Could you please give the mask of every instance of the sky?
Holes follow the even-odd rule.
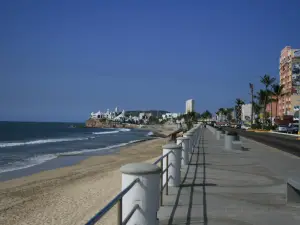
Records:
[[[121,1],[33,0],[0,0],[0,120],[29,121],[85,121],[92,111],[113,109],[117,106],[121,109],[130,110],[137,109],[141,110],[158,109],[184,113],[185,101],[191,98],[195,100],[195,108],[197,112],[209,111],[216,112],[219,107],[233,107],[236,97],[250,102],[249,82],[253,82],[255,90],[260,89],[259,78],[266,73],[279,78],[279,58],[281,49],[288,45],[300,49],[299,11],[300,7],[300,0],[253,0],[167,1],[125,0]]]

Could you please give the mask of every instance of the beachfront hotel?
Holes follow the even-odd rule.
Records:
[[[190,112],[194,112],[194,107],[195,101],[192,99],[190,99],[186,101],[186,113]]]
[[[300,49],[294,49],[290,46],[286,46],[281,52],[279,69],[280,73],[280,84],[285,86],[283,90],[284,95],[279,99],[278,106],[278,116],[289,115],[294,115],[295,111],[293,108],[300,105]]]

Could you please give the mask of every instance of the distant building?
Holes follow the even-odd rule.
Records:
[[[220,113],[216,115],[216,121],[218,122],[222,122],[226,121],[226,116]]]
[[[124,117],[125,113],[124,109],[121,114],[119,111],[118,113],[118,108],[116,107],[115,111],[110,111],[108,108],[106,112],[101,112],[99,109],[99,111],[95,113],[93,111],[90,115],[90,118],[95,119],[101,119],[106,118],[104,119],[114,120],[117,116],[120,120],[120,118]],[[118,115],[122,114],[121,115],[121,116]]]
[[[279,65],[280,81],[280,85],[284,85],[283,92],[284,95],[279,99],[278,106],[278,116],[289,115],[294,115],[296,111],[293,109],[299,105],[300,101],[300,49],[292,49],[291,46],[286,46],[281,52]]]
[[[194,112],[194,107],[195,101],[192,99],[190,99],[186,101],[186,113],[190,112]]]
[[[242,104],[241,111],[241,120],[245,122],[251,122],[251,118],[252,104],[244,104],[243,106]]]
[[[146,113],[142,112],[140,113],[139,114],[139,119],[141,120],[145,118],[145,114]]]
[[[174,118],[174,119],[180,116],[182,114],[178,113],[165,113],[167,114],[163,114],[162,117],[164,120]]]
[[[149,119],[152,115],[152,113],[148,113],[143,112],[139,113],[139,116],[138,116],[140,120],[147,119]]]
[[[273,102],[267,104],[266,107],[266,112],[268,113],[268,117],[274,118],[275,117],[278,115],[279,110],[278,109],[278,102],[277,104],[276,99],[274,95],[273,97],[272,97],[274,101],[271,101]],[[276,109],[277,106],[277,111]],[[276,114],[277,112],[277,115]]]

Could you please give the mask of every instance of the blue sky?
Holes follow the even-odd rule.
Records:
[[[236,98],[243,98],[246,102],[250,99],[248,87],[249,82],[253,82],[256,89],[260,88],[259,77],[267,73],[278,78],[278,62],[281,49],[287,45],[300,49],[300,41],[299,17],[300,1],[294,0],[279,1],[275,0],[262,0],[160,1],[81,1],[47,0],[43,1],[1,0],[0,8],[0,120],[59,121],[84,121],[91,111],[104,110],[118,106],[125,109],[162,109],[183,113],[186,99],[193,98],[196,102],[196,110],[201,112],[207,109],[214,112],[219,108],[233,106]]]

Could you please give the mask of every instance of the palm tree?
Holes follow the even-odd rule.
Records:
[[[188,112],[188,113],[184,115],[185,122],[187,126],[188,129],[191,129],[193,126],[193,122],[194,124],[197,120],[197,117],[196,112]]]
[[[276,107],[276,112],[275,114],[277,118],[277,109],[279,98],[283,95],[283,91],[284,85],[277,84],[273,84],[272,87],[272,92],[275,97]]]
[[[264,117],[263,115],[264,119],[264,123],[265,122],[266,112],[266,108],[267,104],[269,101],[269,97],[270,97],[272,93],[268,88],[275,82],[276,78],[272,77],[269,76],[271,75],[266,74],[262,77],[259,78],[261,78],[260,81],[265,87],[265,92],[264,109],[263,107],[264,111],[263,113]]]
[[[216,114],[219,116],[220,116],[224,115],[225,111],[225,109],[223,108],[219,108]],[[222,117],[221,116],[221,118],[222,118]]]
[[[259,105],[262,110],[263,108],[263,123],[265,122],[266,106],[269,101],[269,94],[270,96],[268,89],[267,91],[262,89],[258,92],[257,91],[257,95],[255,95],[255,97],[258,101],[258,105]]]
[[[260,104],[256,102],[253,102],[253,108],[254,114],[258,115],[260,113],[261,109],[262,108]]]
[[[210,119],[212,116],[212,114],[207,110],[201,114],[201,117],[205,119]]]
[[[242,105],[246,104],[245,103],[244,101],[238,98],[237,97],[235,104],[236,104],[235,109],[236,107],[237,121],[240,125],[241,121]]]
[[[233,118],[232,117],[232,113],[234,110],[234,108],[226,108],[227,116],[227,120],[230,122]]]

